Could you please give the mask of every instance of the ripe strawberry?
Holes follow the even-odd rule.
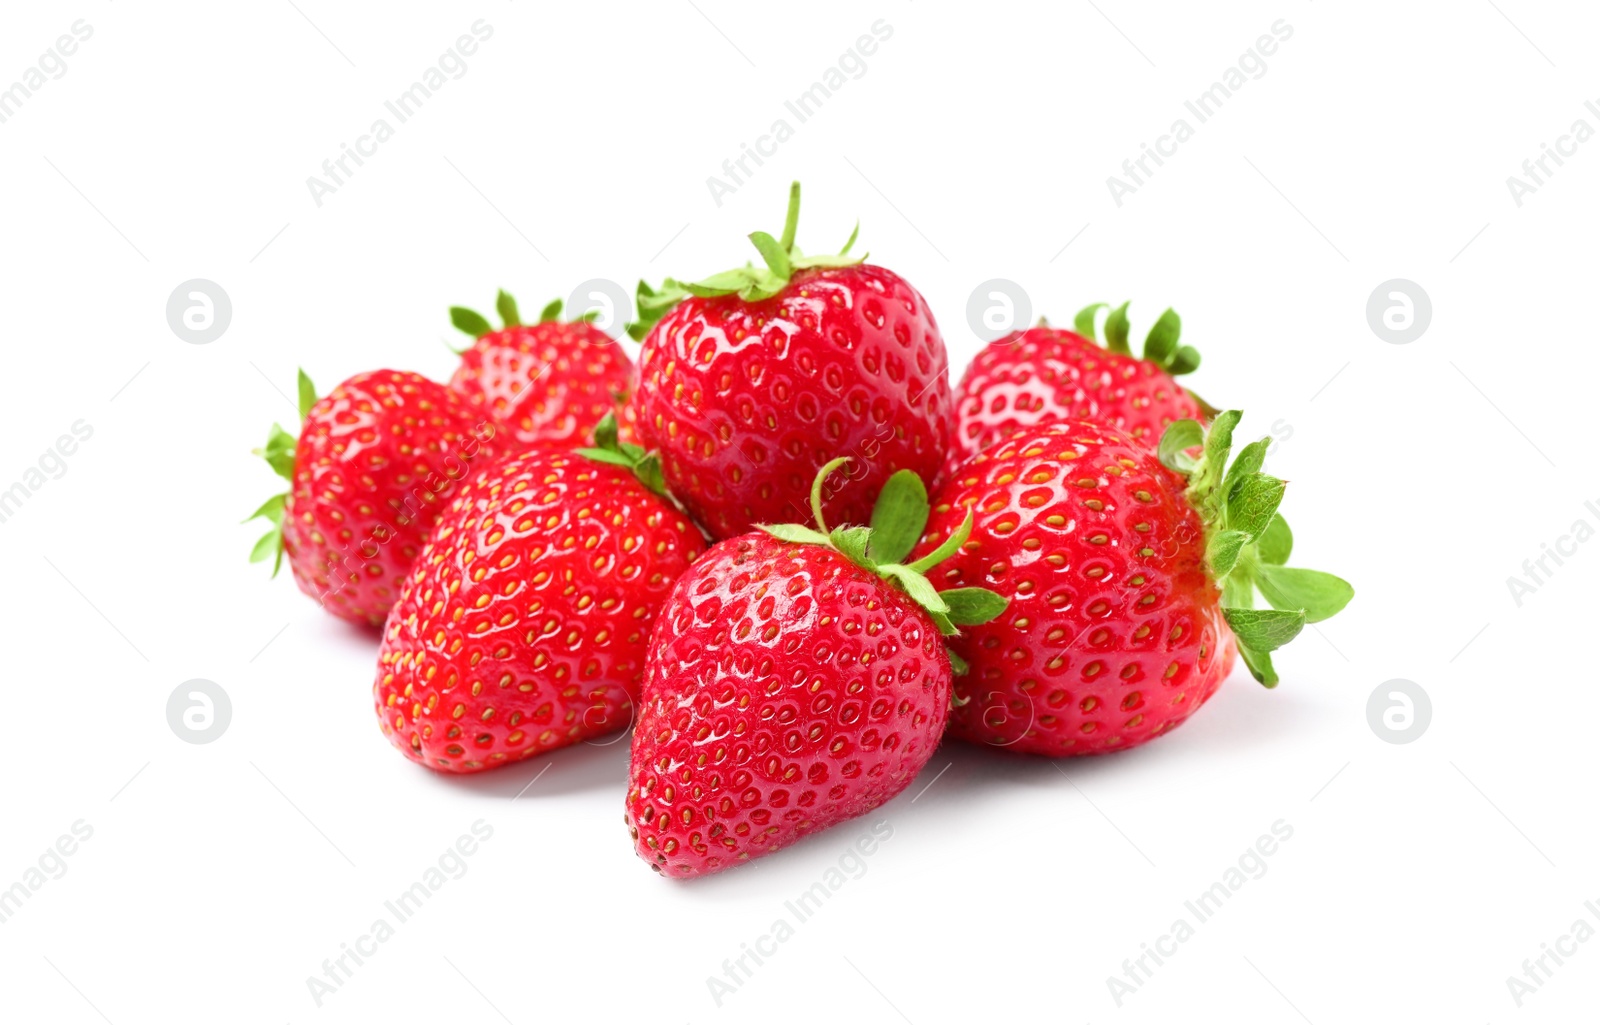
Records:
[[[872,527],[848,526],[829,532],[822,515],[822,482],[843,460],[825,464],[812,486],[812,507],[818,529],[795,525],[772,526],[716,544],[672,588],[651,639],[640,713],[634,736],[625,816],[639,854],[658,872],[678,878],[707,874],[776,850],[801,837],[874,809],[905,789],[931,755],[947,723],[952,661],[939,636],[1000,613],[1005,600],[981,589],[937,594],[923,574],[960,546],[971,526],[970,519],[938,550],[910,565],[900,564],[922,530],[929,506],[920,479],[903,469],[889,479],[874,511]]]
[[[673,582],[705,548],[694,525],[643,481],[660,481],[649,460],[616,443],[614,419],[597,428],[598,451],[540,447],[481,471],[460,489],[407,579],[385,632],[373,694],[381,730],[410,758],[438,771],[471,774],[629,726],[652,622]]]
[[[275,423],[261,454],[277,473],[291,483],[291,490],[267,500],[249,519],[265,518],[274,525],[255,545],[251,562],[274,558],[274,577],[286,553],[298,587],[335,615],[359,623],[380,626],[399,593],[399,588],[455,485],[473,469],[499,458],[508,442],[507,430],[444,386],[411,372],[381,370],[352,376],[319,401],[305,372],[299,374],[299,407],[303,423],[298,441]]]
[[[799,183],[793,186],[782,240],[758,231],[750,236],[768,266],[747,266],[686,285],[669,279],[658,293],[641,282],[638,301],[642,321],[629,329],[644,342],[633,406],[641,443],[660,452],[667,481],[685,506],[717,539],[735,536],[762,522],[781,522],[802,514],[790,497],[803,494],[820,466],[840,450],[856,456],[859,487],[832,489],[826,512],[839,522],[862,522],[872,497],[899,468],[929,479],[939,469],[948,445],[950,397],[944,344],[925,299],[897,274],[847,255],[855,234],[838,256],[803,257],[793,243],[799,208]]]
[[[618,343],[585,319],[559,322],[562,300],[555,300],[544,308],[537,324],[523,325],[513,298],[501,290],[496,305],[505,326],[496,331],[482,315],[463,307],[451,307],[452,324],[477,340],[461,354],[461,364],[449,382],[451,387],[509,427],[517,441],[525,445],[544,442],[578,445],[586,443],[596,425],[632,387],[633,363]]]
[[[962,461],[1008,436],[1014,429],[1057,420],[1087,420],[1108,424],[1153,447],[1169,424],[1182,419],[1204,420],[1217,412],[1174,380],[1198,367],[1201,358],[1193,347],[1179,344],[1181,318],[1168,308],[1147,335],[1142,359],[1132,355],[1128,343],[1128,302],[1112,312],[1105,322],[1106,348],[1095,343],[1097,312],[1108,304],[1096,303],[1079,312],[1072,331],[1040,325],[999,338],[977,354],[955,389],[955,428],[951,454],[942,479],[946,479]]]
[[[1256,678],[1269,687],[1278,683],[1269,652],[1292,639],[1305,625],[1338,613],[1354,593],[1346,582],[1328,574],[1285,567],[1293,537],[1277,510],[1285,483],[1259,471],[1270,438],[1246,445],[1225,472],[1238,411],[1219,413],[1208,434],[1192,419],[1172,424],[1155,452],[1112,426],[1064,421],[1023,429],[964,464],[936,496],[923,551],[962,517],[977,515],[971,538],[933,579],[938,587],[988,586],[1012,599],[1007,614],[956,639],[952,647],[971,664],[971,673],[957,681],[951,732],[960,738],[1048,756],[1099,753],[1137,746],[1177,726],[1213,694],[1232,667],[1234,645]],[[1257,588],[1273,609],[1253,609]],[[1198,462],[1186,453],[1203,444]]]

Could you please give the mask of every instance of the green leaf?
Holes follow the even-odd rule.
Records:
[[[505,327],[519,326],[521,322],[518,309],[514,298],[502,289],[497,293],[496,309]]]
[[[258,563],[276,555],[282,546],[282,534],[281,529],[274,527],[262,536],[253,547],[249,559],[250,563]]]
[[[1178,342],[1181,331],[1181,320],[1174,310],[1169,307],[1161,315],[1149,331],[1144,344],[1143,358],[1165,367],[1178,349]]]
[[[924,573],[955,554],[969,538],[973,529],[974,517],[972,510],[968,507],[962,524],[932,552],[911,564],[909,568],[918,573]]]
[[[560,297],[548,302],[539,315],[539,323],[546,323],[553,322],[559,319],[563,308],[563,301]],[[640,284],[641,289],[646,287],[642,280]]]
[[[1200,366],[1201,360],[1199,352],[1193,346],[1181,345],[1172,355],[1166,364],[1166,368],[1169,374],[1175,377],[1194,372]]]
[[[1252,535],[1242,530],[1224,530],[1214,534],[1208,542],[1206,556],[1214,577],[1219,581],[1228,576],[1238,560],[1241,549],[1252,540]]]
[[[1232,433],[1242,417],[1242,412],[1238,410],[1225,410],[1216,417],[1206,435],[1204,457],[1213,468],[1218,481],[1222,478],[1232,446]]]
[[[873,570],[876,566],[868,556],[868,546],[873,534],[872,528],[857,525],[837,527],[830,532],[829,539],[835,548],[857,565]]]
[[[587,447],[576,449],[576,454],[593,461],[620,466],[630,469],[635,467],[637,460],[617,451],[609,449],[592,447]]]
[[[1273,565],[1282,565],[1286,563],[1292,551],[1293,539],[1289,526],[1281,515],[1275,513],[1267,528],[1258,539],[1256,547],[1262,562]]]
[[[1253,580],[1248,574],[1238,573],[1227,576],[1222,583],[1222,597],[1221,604],[1226,608],[1249,609],[1255,606],[1255,589]]]
[[[682,287],[694,296],[708,298],[734,293],[751,285],[755,280],[753,268],[749,266],[715,274],[698,282],[685,283]]]
[[[1074,318],[1074,330],[1079,334],[1091,340],[1098,340],[1096,324],[1098,311],[1109,305],[1102,302],[1092,304],[1079,311]]]
[[[857,240],[860,224],[859,219],[855,224],[851,233],[847,241],[838,253],[839,256],[847,256]]]
[[[747,302],[759,302],[776,295],[786,287],[789,279],[780,277],[767,268],[753,268],[748,271],[750,278],[749,283],[737,291],[740,298]]]
[[[958,628],[951,622],[946,614],[929,610],[925,610],[943,637],[952,637],[959,634]]]
[[[794,543],[828,546],[829,542],[828,536],[806,526],[795,524],[760,524],[757,528],[783,541]]]
[[[920,538],[927,521],[930,508],[925,485],[914,471],[903,469],[893,474],[882,488],[872,513],[871,524],[873,533],[872,556],[878,563],[900,563],[907,556]]]
[[[773,274],[786,283],[793,273],[788,252],[779,242],[766,232],[756,231],[750,233],[749,237]]]
[[[965,676],[970,670],[969,664],[951,648],[946,647],[946,652],[951,664],[952,674],[958,676]]]
[[[1324,572],[1273,565],[1261,565],[1256,572],[1256,585],[1273,609],[1289,611],[1303,611],[1306,623],[1315,623],[1328,619],[1343,609],[1353,597],[1353,587],[1341,578]]]
[[[264,448],[258,452],[279,476],[292,482],[297,441],[295,437],[289,434],[278,424],[274,423],[271,428],[268,440]]]
[[[480,314],[468,308],[456,306],[451,306],[450,311],[451,322],[458,329],[475,338],[491,333],[493,329],[489,322]]]
[[[1224,608],[1223,613],[1241,646],[1257,652],[1270,652],[1292,641],[1302,630],[1306,622],[1306,614],[1297,610],[1265,610]]]
[[[1194,468],[1194,461],[1187,450],[1203,444],[1205,434],[1201,425],[1196,420],[1184,419],[1172,423],[1165,429],[1158,445],[1158,458],[1162,464],[1180,473],[1189,473]]]
[[[1243,414],[1237,410],[1227,410],[1217,415],[1206,432],[1202,459],[1196,472],[1192,474],[1189,492],[1191,500],[1208,523],[1217,519],[1220,502],[1216,490],[1223,480],[1232,443],[1232,432]]]
[[[660,291],[655,290],[641,278],[636,289],[635,303],[638,319],[626,327],[627,334],[636,341],[643,341],[657,322],[675,305],[689,294],[680,284],[669,278],[664,282]]]
[[[828,477],[835,471],[852,460],[848,457],[840,457],[829,461],[818,472],[814,478],[810,494],[810,502],[816,525],[823,532],[827,531],[823,508],[823,491]]]
[[[298,405],[300,417],[303,422],[316,402],[317,397],[314,385],[303,369],[299,369],[297,381],[298,391]]]
[[[669,492],[664,477],[664,473],[659,457],[653,453],[637,461],[633,467],[634,474],[647,489],[661,496],[668,496]]]
[[[1271,442],[1271,437],[1264,437],[1240,449],[1234,458],[1224,477],[1222,494],[1226,498],[1232,497],[1239,483],[1243,478],[1260,470],[1264,462],[1266,452]]]
[[[1278,684],[1279,678],[1268,653],[1256,651],[1245,647],[1240,647],[1239,653],[1253,677],[1266,688],[1273,688]]]
[[[870,254],[863,254],[856,256],[847,254],[808,256],[802,256],[797,253],[791,254],[791,265],[796,270],[808,268],[835,268],[855,266],[864,262]]]
[[[909,596],[926,610],[949,618],[949,608],[944,599],[922,573],[910,567],[897,564],[880,566],[880,572],[887,578],[891,578],[898,582]]]
[[[608,411],[595,426],[593,436],[595,446],[602,449],[613,450],[619,450],[618,437],[618,424],[614,413]],[[643,454],[642,450],[634,456]]]
[[[1263,473],[1251,473],[1238,482],[1234,495],[1227,503],[1227,524],[1230,528],[1247,532],[1254,536],[1264,533],[1283,498],[1286,482]]]
[[[669,278],[664,280],[661,290],[652,289],[644,280],[640,280],[636,294],[636,303],[641,310],[659,310],[669,308],[679,302],[688,294],[684,284]]]
[[[1003,613],[1009,604],[1009,599],[991,590],[980,587],[964,587],[945,590],[940,593],[949,609],[948,617],[954,625],[973,626],[989,622]]]
[[[283,521],[288,494],[284,493],[273,496],[256,509],[251,515],[241,522],[245,523],[264,518],[279,526]]]
[[[1109,351],[1126,355],[1132,355],[1128,343],[1129,323],[1127,313],[1130,303],[1126,302],[1109,314],[1105,324],[1106,346]]]

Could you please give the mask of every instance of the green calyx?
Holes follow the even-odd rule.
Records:
[[[618,424],[614,414],[608,412],[597,424],[594,431],[594,447],[579,448],[576,453],[594,461],[627,468],[647,488],[658,495],[671,499],[665,480],[659,456],[636,444],[619,441]]]
[[[677,303],[691,296],[712,297],[733,294],[748,302],[758,302],[775,296],[785,288],[797,271],[809,268],[851,266],[863,262],[867,257],[849,255],[859,233],[859,221],[842,249],[836,254],[805,257],[794,243],[800,207],[800,183],[793,182],[790,189],[786,219],[781,237],[776,239],[766,232],[756,231],[748,235],[766,266],[758,267],[752,263],[716,274],[697,282],[682,282],[668,277],[657,290],[640,280],[635,303],[639,320],[628,326],[628,333],[637,341],[642,341],[654,325]]]
[[[1269,688],[1279,682],[1269,653],[1294,639],[1306,624],[1326,620],[1341,611],[1354,595],[1351,585],[1333,574],[1285,566],[1293,546],[1293,536],[1279,509],[1286,483],[1260,471],[1272,439],[1268,436],[1242,447],[1229,465],[1233,432],[1243,414],[1237,410],[1218,412],[1208,431],[1191,419],[1172,423],[1161,437],[1157,455],[1165,465],[1189,479],[1185,497],[1205,523],[1207,565],[1214,581],[1221,589],[1223,613],[1237,640],[1240,653],[1256,680]],[[1255,608],[1257,592],[1270,608]],[[1188,454],[1196,445],[1203,448],[1198,460]]]
[[[498,330],[481,314],[469,308],[453,305],[449,310],[452,325],[475,339]],[[497,292],[496,311],[505,330],[523,324],[516,301],[512,296],[502,289]],[[559,321],[564,303],[558,298],[548,303],[541,311],[536,323],[550,323]],[[593,321],[599,314],[600,310],[591,310],[570,321],[575,323]]]
[[[926,573],[958,552],[970,536],[974,522],[970,508],[962,524],[933,551],[909,564],[905,561],[926,528],[930,507],[925,486],[914,472],[900,469],[885,484],[874,507],[870,526],[848,525],[829,529],[823,515],[823,497],[827,479],[851,460],[845,457],[830,461],[819,470],[811,489],[811,505],[815,526],[800,524],[758,525],[758,529],[786,542],[816,545],[834,550],[856,565],[897,586],[928,614],[943,636],[955,636],[961,626],[979,625],[998,617],[1009,605],[1008,599],[991,590],[975,586],[936,591]],[[964,662],[950,651],[952,666],[959,676],[967,670]]]
[[[1200,354],[1194,347],[1180,344],[1181,318],[1169,307],[1160,316],[1146,337],[1141,358],[1154,363],[1174,377],[1195,371],[1200,366]],[[1132,355],[1129,343],[1129,322],[1127,313],[1130,303],[1126,302],[1109,313],[1104,324],[1104,344],[1109,351],[1124,355]],[[1101,340],[1097,332],[1098,313],[1102,309],[1109,309],[1109,303],[1094,303],[1078,312],[1074,320],[1074,331],[1096,342]]]
[[[273,559],[273,578],[280,572],[284,552],[283,529],[288,491],[272,496],[242,522],[247,523],[257,519],[266,519],[270,524],[269,530],[258,539],[249,557],[252,563]],[[266,444],[252,452],[267,463],[274,472],[292,485],[297,439],[275,422],[271,427]],[[297,388],[298,408],[302,424],[318,399],[311,378],[302,370],[298,371]]]

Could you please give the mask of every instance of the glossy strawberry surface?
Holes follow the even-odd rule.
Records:
[[[544,446],[483,471],[462,488],[419,557],[386,626],[373,693],[382,732],[408,757],[438,771],[461,773],[484,770],[627,727],[633,716],[652,624],[675,579],[704,548],[700,533],[688,520],[626,471],[555,447]]]
[[[716,544],[677,582],[655,627],[634,738],[625,816],[640,856],[659,872],[676,879],[710,873],[774,851],[803,836],[874,809],[903,790],[928,760],[945,728],[950,698],[950,665],[937,629],[906,595],[828,548],[782,542],[760,531]]]
[[[310,407],[295,447],[292,482],[283,523],[284,551],[300,589],[339,617],[374,626],[382,624],[425,540],[455,488],[469,473],[501,456],[509,440],[504,428],[446,387],[414,373],[384,370],[354,375]]]
[[[983,585],[1011,599],[1005,614],[988,623],[964,629],[951,645],[970,665],[969,673],[956,679],[950,731],[956,737],[1033,754],[1072,755],[1115,751],[1139,745],[1179,725],[1212,695],[1233,666],[1235,647],[1206,566],[1202,519],[1184,500],[1185,480],[1161,464],[1150,450],[1116,428],[1084,422],[1060,422],[1020,430],[962,465],[932,499],[933,509],[917,555],[929,550],[972,510],[976,518],[971,536],[959,553],[928,575],[938,589]]]
[[[590,323],[550,321],[525,325],[514,325],[482,335],[463,355],[449,386],[508,426],[517,441],[525,445],[543,442],[578,445],[586,444],[596,423],[616,406],[616,395],[626,394],[631,386],[634,364],[620,344]]]
[[[955,428],[945,479],[959,463],[1000,440],[1015,429],[1058,420],[1087,420],[1108,424],[1153,449],[1167,425],[1179,419],[1205,419],[1201,405],[1172,375],[1150,360],[1109,351],[1092,340],[1069,330],[1039,326],[993,341],[973,359],[955,389]]]
[[[668,484],[700,523],[719,539],[741,534],[755,524],[808,519],[803,498],[818,469],[835,456],[852,456],[856,477],[831,489],[826,508],[830,522],[864,522],[881,485],[897,469],[909,469],[930,480],[942,464],[949,441],[950,401],[945,348],[925,299],[902,278],[878,266],[858,265],[798,271],[778,295],[752,303],[733,295],[685,299],[667,313],[644,340],[633,406],[640,443],[660,451]]]

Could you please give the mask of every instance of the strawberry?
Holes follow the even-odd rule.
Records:
[[[274,423],[262,455],[275,472],[290,482],[291,491],[271,497],[249,519],[266,518],[273,526],[256,543],[251,562],[273,558],[275,577],[286,554],[298,587],[340,618],[374,626],[381,626],[430,530],[437,521],[453,488],[471,469],[498,459],[509,439],[505,428],[444,386],[411,372],[381,370],[352,376],[320,400],[304,371],[299,373],[299,408],[303,423],[298,440]]]
[[[585,443],[600,420],[615,407],[618,395],[625,395],[632,385],[633,363],[618,343],[584,318],[564,323],[559,320],[562,304],[559,298],[546,306],[536,324],[522,325],[515,300],[500,290],[496,305],[505,327],[496,331],[482,315],[463,307],[451,307],[452,324],[477,340],[461,354],[461,363],[449,383],[471,403],[507,425],[517,442],[527,445],[544,442],[578,445]]]
[[[1247,444],[1225,470],[1239,412],[1220,412],[1207,433],[1192,419],[1170,425],[1155,452],[1114,427],[1080,421],[1044,424],[1020,430],[967,462],[936,495],[927,533],[917,550],[929,550],[955,523],[976,515],[972,536],[933,579],[938,587],[988,586],[1011,599],[1006,615],[953,640],[953,648],[971,664],[971,673],[957,681],[951,734],[966,739],[1049,756],[1100,753],[1137,746],[1179,725],[1212,695],[1231,669],[1235,647],[1257,680],[1270,687],[1279,681],[1269,653],[1313,623],[1338,613],[1354,594],[1347,583],[1329,574],[1286,567],[1293,537],[1278,510],[1285,482],[1259,472],[1270,438]],[[1272,608],[1254,608],[1257,589]]]
[[[1150,329],[1141,358],[1133,356],[1128,345],[1128,302],[1110,313],[1105,323],[1106,348],[1095,343],[1097,313],[1108,304],[1096,303],[1079,312],[1072,331],[1040,325],[999,338],[977,354],[955,389],[955,428],[950,456],[942,479],[947,479],[958,464],[1019,428],[1056,420],[1091,420],[1115,427],[1153,447],[1169,424],[1182,419],[1204,420],[1217,412],[1179,384],[1175,378],[1197,369],[1201,358],[1193,347],[1179,344],[1181,320],[1169,307]]]
[[[637,301],[642,320],[629,331],[643,341],[636,391],[631,399],[641,443],[660,452],[671,489],[712,536],[723,539],[746,532],[757,522],[780,522],[802,514],[790,497],[804,494],[818,468],[837,452],[853,454],[860,488],[831,487],[826,512],[837,522],[863,522],[871,498],[899,468],[929,479],[939,469],[948,445],[950,397],[944,344],[925,299],[898,275],[849,255],[855,234],[837,256],[804,257],[793,244],[800,202],[798,182],[792,189],[782,239],[758,231],[749,236],[767,264],[763,269],[749,265],[691,284],[668,280],[658,292],[641,282]]]
[[[664,604],[651,639],[639,718],[634,734],[625,816],[639,854],[657,871],[678,879],[707,874],[778,849],[807,834],[866,813],[900,793],[927,762],[946,727],[953,662],[940,636],[1003,611],[1005,600],[980,588],[936,593],[924,574],[959,547],[972,527],[970,519],[936,550],[915,563],[903,564],[928,515],[927,495],[916,475],[901,469],[887,481],[868,526],[827,529],[823,506],[824,480],[844,462],[835,459],[817,473],[810,500],[817,527],[774,525],[716,544],[679,580]]]
[[[639,691],[649,630],[673,582],[705,548],[699,531],[658,492],[659,472],[649,458],[616,442],[614,419],[607,417],[596,431],[599,448],[575,451],[545,445],[479,472],[459,490],[403,585],[381,646],[374,696],[380,727],[401,752],[431,769],[472,774],[628,727]]]

